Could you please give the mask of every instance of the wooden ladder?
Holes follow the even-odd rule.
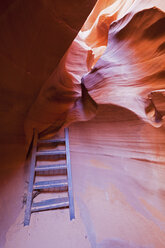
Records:
[[[39,139],[38,131],[34,128],[33,139],[31,146],[30,161],[30,175],[26,205],[24,222],[24,226],[29,225],[30,221],[31,213],[36,212],[55,209],[65,208],[69,207],[70,215],[70,220],[75,219],[74,208],[73,196],[72,187],[72,183],[71,168],[69,146],[69,131],[66,127],[64,131],[65,137],[60,138],[56,139]],[[35,198],[38,194],[42,200],[43,195],[49,192],[53,193],[56,197],[52,199],[45,199],[35,203]],[[51,179],[49,180],[41,180],[42,177]],[[64,198],[58,195],[67,194]],[[61,150],[57,147],[62,147],[66,149]],[[50,148],[46,150],[42,148],[45,147]],[[62,165],[61,160],[65,161]],[[52,177],[56,179],[52,181]]]

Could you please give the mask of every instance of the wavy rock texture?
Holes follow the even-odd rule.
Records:
[[[87,122],[81,122],[72,124],[69,129],[72,172],[75,210],[76,220],[69,221],[69,212],[67,209],[55,211],[42,212],[37,214],[32,214],[30,226],[24,228],[22,224],[24,216],[24,211],[21,211],[16,221],[10,228],[6,236],[6,243],[4,248],[10,248],[17,247],[21,248],[38,247],[58,248],[153,248],[165,248],[165,172],[165,133],[163,127],[155,128],[139,119],[135,114],[128,110],[117,106],[99,105],[97,116]],[[42,198],[36,198],[37,201]]]
[[[79,31],[94,5],[97,0],[80,0],[78,5],[76,0],[65,1],[57,0],[38,0],[34,1],[18,0],[6,0],[0,2],[0,108],[1,122],[0,126],[1,130],[0,134],[1,142],[9,143],[8,136],[10,136],[10,142],[21,142],[24,138],[24,121],[28,111],[32,104],[35,100],[41,88],[44,83],[52,73],[62,57]]]
[[[26,128],[29,140],[32,127],[38,127],[41,131],[53,124],[45,133],[49,134],[74,121],[81,120],[90,120],[86,122],[75,122],[70,127],[70,146],[76,219],[70,223],[68,210],[44,212],[32,215],[30,227],[24,228],[22,224],[24,212],[17,208],[20,214],[15,222],[10,217],[11,210],[16,206],[15,198],[20,182],[18,176],[12,177],[14,181],[9,184],[8,180],[6,184],[5,210],[8,215],[7,224],[11,228],[7,231],[5,248],[22,247],[28,248],[32,247],[67,248],[161,248],[165,248],[165,185],[164,181],[165,175],[165,134],[163,124],[159,129],[152,126],[161,126],[164,113],[164,96],[162,91],[157,91],[163,89],[163,70],[164,28],[160,24],[164,19],[164,1],[138,0],[134,1],[118,0],[99,0],[76,38],[56,69],[41,90],[38,98],[29,112],[26,124]],[[8,200],[12,188],[13,189],[12,204]],[[1,221],[1,227],[5,225]]]
[[[164,27],[165,15],[163,11],[165,7],[161,1],[98,1],[94,9],[59,65],[42,89],[37,100],[29,112],[26,124],[26,129],[36,126],[41,130],[53,124],[48,130],[51,131],[56,131],[62,126],[78,120],[87,120],[91,118],[95,115],[97,108],[96,104],[115,104],[127,108],[135,113],[145,121],[156,127],[163,125],[163,116],[149,97],[151,92],[157,90],[164,88],[164,59],[164,44],[165,40]],[[81,76],[85,86],[87,95],[82,94],[81,89]],[[89,96],[95,101],[89,100]],[[161,109],[163,109],[163,103],[161,103]],[[159,9],[153,6],[159,7]],[[83,95],[83,101],[81,95]]]
[[[108,44],[105,52],[93,68],[90,73],[83,77],[83,81],[91,97],[99,104],[115,104],[126,108],[134,112],[141,118],[149,122],[154,126],[160,126],[162,118],[158,114],[153,107],[147,113],[147,109],[151,104],[149,99],[148,101],[148,96],[153,90],[165,89],[165,56],[164,52],[165,32],[164,28],[165,24],[165,13],[155,8],[143,10],[135,14],[131,12],[118,21],[114,22],[110,27],[108,38]],[[149,115],[152,117],[150,121]]]
[[[26,154],[25,143],[24,124],[25,118],[30,107],[35,100],[43,84],[49,77],[79,31],[94,5],[97,0],[62,0],[27,0],[5,0],[0,2],[0,155],[1,159],[0,172],[0,189],[1,193],[0,202],[0,247],[2,247],[5,240],[5,232],[14,221],[22,206],[22,199],[25,183],[24,165]]]
[[[92,248],[165,248],[165,200],[164,196],[165,190],[164,176],[165,178],[165,133],[163,127],[155,128],[141,120],[133,113],[127,109],[112,105],[99,105],[98,111],[96,117],[87,122],[73,123],[70,128],[70,140],[73,177],[75,196],[75,201],[79,208],[82,220],[87,231],[89,240]]]

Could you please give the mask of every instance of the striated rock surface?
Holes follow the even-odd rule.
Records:
[[[8,136],[10,136],[10,142],[20,142],[23,140],[24,132],[24,120],[30,107],[35,100],[44,82],[46,81],[53,71],[77,34],[94,5],[97,0],[81,0],[78,2],[75,0],[55,0],[37,0],[33,1],[19,0],[6,0],[0,2],[0,114],[1,118],[0,129],[0,136],[1,142],[8,143]]]
[[[29,113],[27,118],[26,127],[27,133],[33,127],[38,127],[42,132],[46,127],[48,132],[58,131],[61,127],[78,120],[87,120],[93,117],[96,113],[98,104],[115,104],[131,110],[142,119],[155,127],[160,127],[163,123],[163,101],[158,105],[161,105],[161,111],[159,111],[159,106],[156,106],[153,100],[153,94],[150,92],[165,89],[164,79],[165,75],[164,60],[165,62],[164,49],[165,36],[164,29],[165,16],[164,11],[165,7],[163,1],[109,1],[99,0],[81,30],[56,69],[44,86]],[[82,93],[82,83],[86,94]],[[162,91],[162,95],[161,99],[164,99]]]
[[[109,30],[108,39],[108,44],[106,50],[91,71],[83,78],[83,82],[91,97],[99,104],[115,104],[126,108],[136,113],[139,117],[157,127],[162,124],[162,117],[155,108],[150,106],[152,103],[148,97],[151,92],[156,90],[165,89],[165,55],[164,51],[165,37],[165,13],[156,8],[143,10],[135,14],[131,12],[118,21],[112,23]],[[165,108],[165,101],[164,103],[164,110]]]
[[[127,109],[112,105],[100,105],[96,117],[87,122],[81,122],[72,124],[70,128],[70,135],[71,157],[73,172],[73,177],[75,196],[75,201],[81,214],[81,218],[88,234],[88,238],[92,248],[112,248],[116,247],[129,248],[165,248],[165,200],[164,196],[165,190],[165,184],[164,180],[165,174],[165,133],[163,127],[155,128],[141,120],[133,113]]]
[[[74,192],[75,215],[77,219],[69,221],[69,210],[65,209],[64,210],[43,212],[32,214],[30,226],[23,228],[24,208],[20,213],[17,219],[7,232],[5,248],[22,247],[27,248],[37,246],[53,248],[55,243],[58,248],[138,248],[165,248],[165,189],[165,133],[163,127],[155,128],[141,120],[133,113],[127,109],[112,105],[100,105],[96,117],[87,122],[79,122],[72,124],[69,128],[73,188]],[[39,194],[35,200],[41,199]]]
[[[39,0],[2,0],[0,3],[0,155],[1,159],[0,170],[0,189],[1,193],[0,202],[0,248],[4,247],[5,237],[6,231],[15,220],[23,205],[23,198],[24,190],[27,185],[27,180],[25,183],[26,165],[24,168],[26,154],[25,145],[24,122],[28,111],[30,107],[35,100],[42,86],[51,74],[75,37],[95,4],[96,0]]]
[[[164,27],[157,25],[164,21],[164,1],[140,0],[133,1],[119,0],[99,0],[84,25],[82,29],[59,64],[44,85],[28,114],[26,124],[26,130],[30,141],[31,128],[36,127],[41,131],[48,127],[46,134],[50,134],[71,123],[78,120],[90,120],[86,122],[75,122],[70,127],[70,145],[76,220],[69,222],[69,211],[65,210],[45,212],[32,215],[30,226],[23,228],[24,208],[21,210],[23,194],[23,188],[27,189],[27,184],[22,182],[24,177],[28,179],[27,166],[23,167],[24,153],[19,154],[18,149],[12,149],[13,145],[6,147],[6,152],[10,147],[10,154],[3,165],[13,166],[13,171],[8,175],[7,169],[4,185],[1,189],[3,202],[0,206],[2,215],[6,217],[1,219],[1,235],[3,239],[4,248],[40,247],[75,248],[165,248],[165,242],[165,166],[165,134],[163,125],[164,105],[163,80],[164,74]],[[5,243],[5,232],[8,227]],[[19,150],[24,148],[19,144]],[[46,4],[49,1],[42,1]]]

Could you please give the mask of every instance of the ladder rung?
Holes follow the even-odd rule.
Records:
[[[38,134],[37,130],[34,130],[34,136],[32,146],[32,167],[30,179],[28,195],[29,197],[27,204],[25,216],[24,225],[29,225],[31,213],[39,211],[64,208],[69,207],[70,217],[71,220],[75,218],[72,188],[71,171],[70,157],[69,146],[69,137],[68,128],[65,128],[64,132],[65,136],[63,139],[63,137],[48,139],[42,139],[42,138],[38,140]],[[43,200],[39,202],[33,202],[34,197],[39,193],[47,193],[52,191],[55,193],[65,192],[65,197],[61,197],[52,199]],[[37,178],[42,175],[47,176],[46,181],[37,181]],[[64,147],[60,151],[57,147],[59,145]],[[37,164],[40,160],[45,161],[43,164]],[[65,162],[54,162],[58,160],[67,160]],[[51,160],[51,163],[49,164],[48,160]],[[39,149],[39,148],[46,147],[43,149]],[[37,151],[37,144],[39,146]],[[60,163],[65,163],[61,165]]]
[[[35,212],[40,211],[49,210],[58,208],[69,207],[69,199],[66,197],[62,198],[59,198],[51,199],[39,202],[33,203],[32,205],[31,212]]]
[[[67,168],[68,167],[64,164],[53,164],[55,165],[50,165],[36,166],[35,169],[36,172],[45,172],[49,171],[48,172],[50,171],[61,172],[61,173],[64,172],[62,173],[66,172]]]
[[[66,188],[68,185],[68,183],[66,179],[60,179],[62,180],[58,180],[44,181],[36,182],[33,187],[34,190],[51,189],[52,188]]]
[[[58,139],[54,139],[46,140],[42,139],[38,140],[38,144],[52,143],[60,143],[65,142],[65,138],[62,138]]]
[[[36,152],[36,155],[39,156],[48,156],[61,155],[65,155],[66,153],[67,152],[63,150],[59,150],[57,151],[40,151]]]

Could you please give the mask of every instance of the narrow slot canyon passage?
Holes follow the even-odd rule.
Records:
[[[78,0],[36,0],[6,0],[0,4],[0,113],[1,117],[0,128],[0,248],[29,248],[33,247],[50,248],[165,248],[165,62],[165,0]],[[24,218],[28,191],[30,168],[29,159],[27,155],[34,128],[47,139],[59,137],[65,128],[69,128],[69,138],[74,202],[75,208],[75,219],[70,221],[68,208],[55,209],[31,214],[30,225],[24,227]],[[67,174],[59,174],[57,179],[67,180]],[[38,175],[39,185],[43,178],[48,181],[48,176]],[[63,153],[65,141],[57,148]],[[33,201],[44,200],[39,193]],[[61,193],[62,197],[68,200],[66,191]],[[38,151],[42,153],[45,149],[41,144]],[[52,196],[53,192],[46,192],[48,196]],[[57,149],[48,145],[48,149]],[[44,164],[39,160],[39,166]],[[56,176],[52,175],[54,181]]]

